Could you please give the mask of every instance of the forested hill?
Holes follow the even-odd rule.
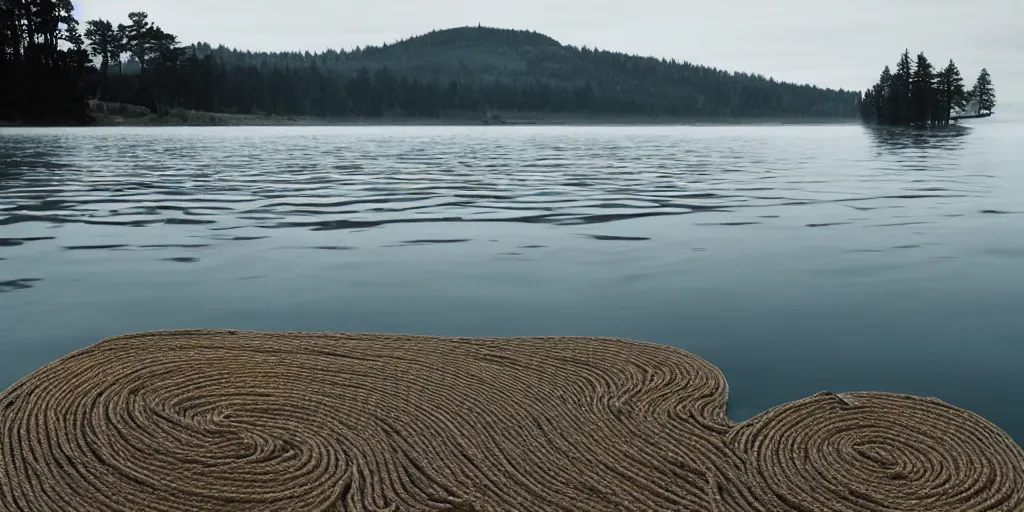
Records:
[[[198,55],[209,55],[232,70],[225,78],[260,77],[275,90],[291,91],[290,97],[274,99],[275,92],[236,82],[218,84],[232,92],[217,95],[224,100],[218,107],[244,111],[250,101],[258,111],[335,115],[346,114],[347,104],[356,115],[377,115],[395,112],[426,116],[437,110],[487,110],[501,112],[571,112],[613,115],[687,116],[698,117],[856,117],[860,93],[783,83],[762,76],[728,72],[691,64],[563,45],[549,37],[534,32],[482,27],[464,27],[437,31],[389,45],[319,53],[255,53],[197,44]]]
[[[415,116],[493,119],[515,114],[521,117],[551,113],[585,116],[649,116],[681,118],[818,118],[853,118],[859,112],[860,94],[779,82],[762,76],[728,72],[697,65],[569,46],[536,32],[480,27],[466,27],[436,31],[388,45],[318,53],[253,53],[205,44],[184,45],[141,12],[127,13],[125,23],[100,19],[78,24],[70,0],[54,0],[51,10],[31,9],[29,4],[0,2],[0,76],[18,76],[19,80],[0,80],[0,95],[10,100],[0,103],[0,121],[51,123],[87,123],[86,98],[145,106],[160,115],[176,109],[262,115],[345,117]]]

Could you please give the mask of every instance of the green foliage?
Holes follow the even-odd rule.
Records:
[[[887,65],[883,71],[878,82],[864,93],[859,113],[866,122],[890,125],[923,126],[941,126],[949,124],[952,112],[966,109],[969,95],[964,90],[963,79],[955,63],[951,59],[946,67],[937,72],[924,53],[919,53],[915,61],[911,61],[909,51],[905,51],[898,62],[895,73],[890,73]],[[990,104],[994,107],[994,94],[990,79],[979,77],[979,84],[987,80],[987,84],[975,87],[979,95],[992,99]],[[982,73],[987,77],[987,71]]]

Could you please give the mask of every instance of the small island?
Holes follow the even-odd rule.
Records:
[[[865,92],[860,104],[860,113],[863,121],[876,124],[927,128],[947,126],[961,119],[987,117],[993,115],[996,98],[990,74],[984,67],[979,74],[972,89],[967,92],[960,71],[952,60],[938,72],[922,51],[912,62],[909,51],[905,50],[897,64],[895,73],[887,65],[882,72],[879,82]]]

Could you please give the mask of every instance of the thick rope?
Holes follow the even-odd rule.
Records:
[[[953,511],[1024,510],[1024,456],[1021,449],[1004,432],[979,416],[936,399],[883,393],[820,394],[781,406],[749,420],[728,435],[732,446],[747,460],[747,476],[760,502],[775,510],[826,511],[865,511],[888,510],[923,511]]]
[[[464,339],[413,336],[212,331],[175,331],[114,337],[47,365],[0,394],[0,510],[329,510],[416,511],[675,510],[724,511],[827,510],[1024,510],[1024,451],[999,429],[978,416],[935,400],[884,394],[820,395],[776,408],[740,425],[730,424],[725,416],[727,385],[718,369],[690,353],[658,345],[610,339],[574,338]]]

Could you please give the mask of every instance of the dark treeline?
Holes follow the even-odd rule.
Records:
[[[492,112],[549,112],[617,115],[730,117],[801,116],[851,117],[856,115],[858,94],[778,82],[761,76],[725,72],[696,65],[565,46],[548,37],[532,32],[473,27],[434,32],[390,45],[317,53],[253,53],[201,44],[178,49],[169,64],[149,57],[150,62],[161,62],[161,80],[139,79],[108,68],[113,83],[104,97],[114,101],[144,104],[157,111],[168,106],[229,113],[326,116],[437,116],[446,111]],[[147,74],[141,58],[129,50],[129,70]]]
[[[243,113],[256,112],[317,115],[435,115],[440,111],[554,112],[611,115],[721,117],[856,117],[858,94],[783,83],[761,76],[726,72],[702,66],[561,45],[546,36],[530,32],[473,27],[467,27],[430,33],[391,45],[342,52],[306,53],[252,53],[201,44],[194,47],[196,56],[212,56],[208,65],[212,76],[209,89],[215,91],[200,108]]]
[[[75,124],[87,122],[86,99],[89,58],[77,21],[72,15],[73,8],[70,0],[0,0],[0,121],[11,120]]]
[[[927,127],[949,125],[952,113],[968,110],[976,114],[992,113],[996,103],[991,78],[987,70],[982,69],[972,89],[967,92],[960,71],[952,60],[943,68],[938,71],[922,52],[913,61],[908,51],[904,51],[893,73],[887,65],[883,70],[878,83],[864,93],[861,109],[861,117],[866,121],[880,124]]]
[[[49,81],[58,82],[55,69],[62,69],[62,93],[77,106],[85,96],[115,102],[144,105],[156,114],[182,109],[229,113],[334,117],[351,116],[439,116],[449,113],[464,112],[490,116],[516,112],[646,116],[725,117],[856,117],[860,101],[859,93],[781,82],[758,75],[732,73],[694,64],[563,45],[535,32],[473,27],[436,31],[396,43],[345,51],[256,53],[202,44],[184,46],[140,12],[129,13],[124,23],[93,19],[85,24],[85,46],[66,0],[0,0],[7,10],[15,5],[65,4],[63,33],[71,48],[61,50],[57,44],[49,51],[63,54],[62,65],[46,63]],[[35,10],[14,11],[16,20],[4,34],[24,34],[25,20],[37,15]],[[2,113],[5,118],[57,118],[51,115],[35,115],[42,102],[30,102],[24,111]],[[45,97],[41,78],[19,84],[16,93]]]

